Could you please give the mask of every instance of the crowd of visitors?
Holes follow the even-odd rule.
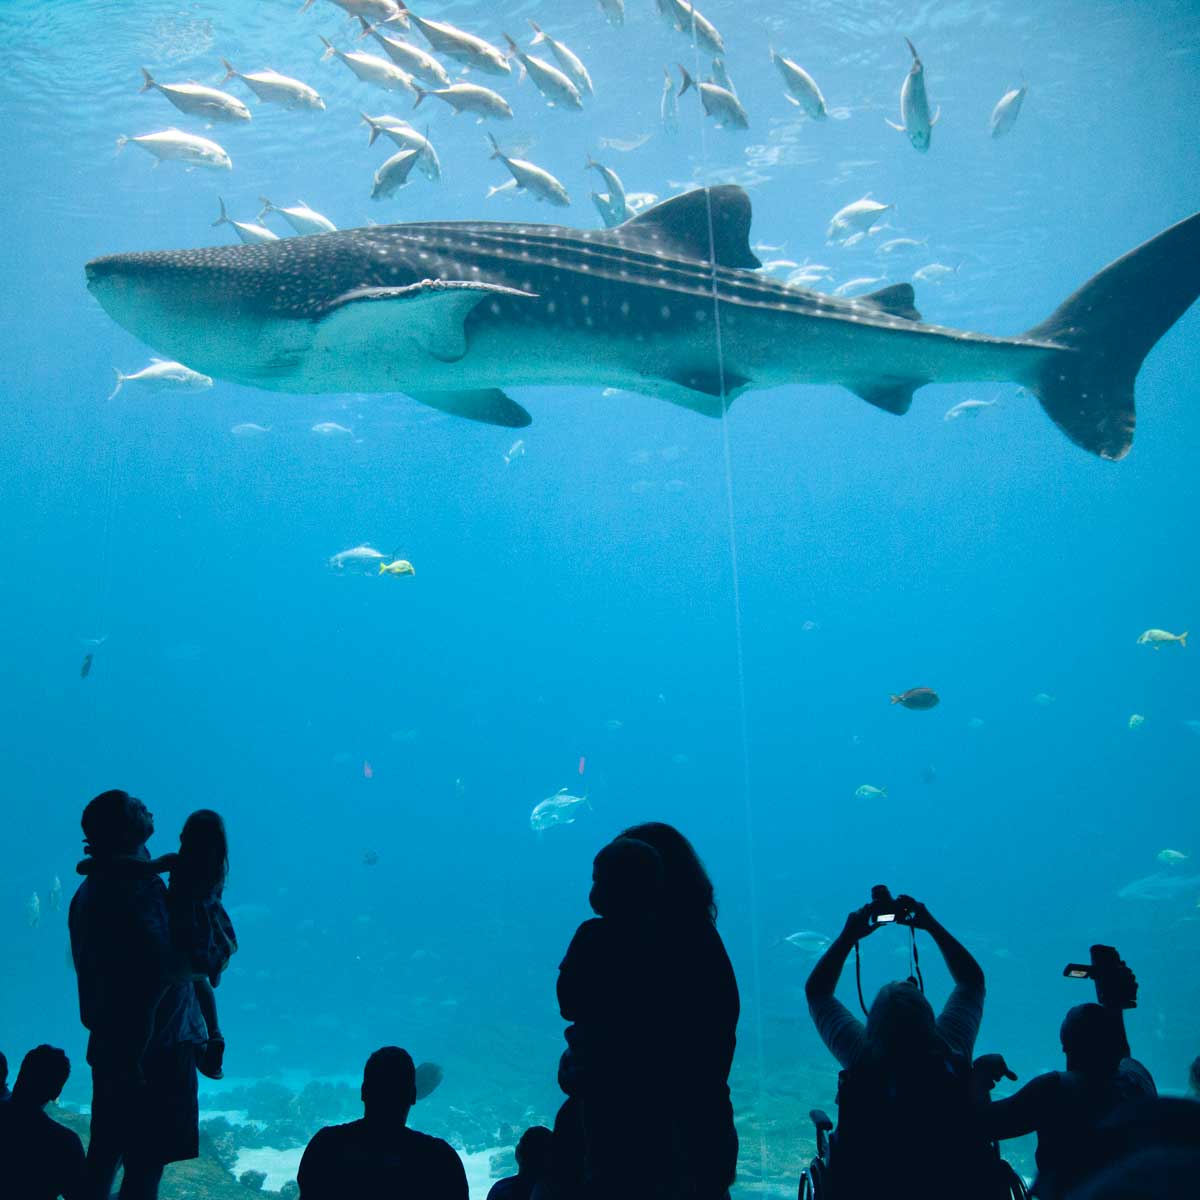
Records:
[[[1194,1099],[1160,1100],[1148,1070],[1130,1055],[1123,1014],[1137,1002],[1134,972],[1107,947],[1092,948],[1097,1002],[1072,1007],[1060,1027],[1066,1069],[1037,1076],[1004,1100],[990,1098],[997,1082],[1017,1077],[1000,1053],[974,1054],[986,997],[984,972],[969,951],[917,900],[875,888],[871,903],[854,911],[811,971],[805,990],[816,1030],[840,1066],[837,1125],[803,1184],[817,1200],[990,1200],[1022,1195],[1023,1183],[1000,1157],[998,1142],[1037,1133],[1035,1195],[1044,1200],[1158,1200],[1200,1194],[1200,1104]],[[516,1148],[517,1174],[494,1184],[488,1200],[723,1200],[734,1182],[739,1147],[729,1087],[739,1009],[738,984],[718,931],[713,885],[689,840],[669,824],[647,823],[627,829],[595,855],[590,902],[596,916],[579,926],[559,967],[558,1002],[567,1027],[557,1078],[565,1097],[553,1126],[526,1129]],[[26,1054],[10,1094],[7,1061],[0,1053],[0,1194],[8,1200],[106,1200],[121,1167],[120,1200],[155,1200],[166,1164],[198,1156],[198,1072],[220,1078],[224,1053],[214,990],[238,942],[222,900],[229,855],[221,817],[207,809],[188,817],[177,854],[151,859],[152,813],[122,790],[96,796],[82,812],[85,856],[68,920],[92,1085],[90,1145],[46,1114],[71,1072],[64,1052],[44,1044]],[[372,1053],[362,1073],[362,1119],[318,1131],[305,1149],[298,1173],[301,1200],[373,1197],[401,1200],[468,1200],[463,1162],[448,1143],[408,1127],[419,1092],[417,1069],[406,1050],[389,1045]],[[939,1013],[926,997],[915,952],[913,977],[883,985],[860,1021],[834,994],[843,968],[863,940],[893,921],[927,933],[944,959],[954,987]],[[1200,1099],[1200,1057],[1191,1069],[1193,1095]]]

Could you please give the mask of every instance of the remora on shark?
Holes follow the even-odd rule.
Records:
[[[291,393],[402,392],[429,406],[467,418],[514,427],[528,424],[531,416],[500,389],[528,385],[599,385],[637,391],[716,417],[746,390],[804,383],[842,385],[888,413],[906,413],[916,389],[931,382],[1015,381],[1030,389],[1069,439],[1110,460],[1125,456],[1134,438],[1134,379],[1145,356],[1200,293],[1200,212],[1184,220],[1104,268],[1042,322],[1018,337],[1000,338],[923,323],[910,284],[896,284],[853,300],[824,296],[753,273],[761,265],[749,248],[750,200],[741,188],[725,184],[669,199],[611,230],[579,231],[557,226],[474,222],[418,222],[215,248],[110,255],[87,263],[88,287],[114,320],[160,352],[216,378]]]

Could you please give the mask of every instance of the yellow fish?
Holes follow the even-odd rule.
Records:
[[[1162,629],[1146,629],[1137,640],[1138,645],[1150,645],[1157,650],[1165,643],[1178,643],[1181,648],[1186,648],[1188,632],[1176,635]]]
[[[406,575],[415,575],[415,570],[412,564],[406,560],[396,560],[389,563],[380,562],[379,567],[379,575],[385,575],[386,574],[395,576]]]

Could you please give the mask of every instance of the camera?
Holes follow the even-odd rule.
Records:
[[[1103,945],[1093,945],[1090,949],[1090,964],[1068,963],[1063,971],[1064,977],[1075,979],[1092,979],[1095,985],[1097,1001],[1101,1006],[1125,1009],[1136,1008],[1137,982],[1131,970],[1124,964],[1115,948]]]
[[[912,925],[915,917],[915,911],[906,903],[902,903],[893,898],[886,885],[875,885],[871,890],[871,899],[869,909],[869,920],[872,925],[891,923]]]

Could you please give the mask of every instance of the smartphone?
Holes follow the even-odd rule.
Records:
[[[1087,965],[1075,963],[1068,963],[1063,970],[1063,975],[1065,978],[1078,979],[1088,979],[1092,977],[1091,967]]]

